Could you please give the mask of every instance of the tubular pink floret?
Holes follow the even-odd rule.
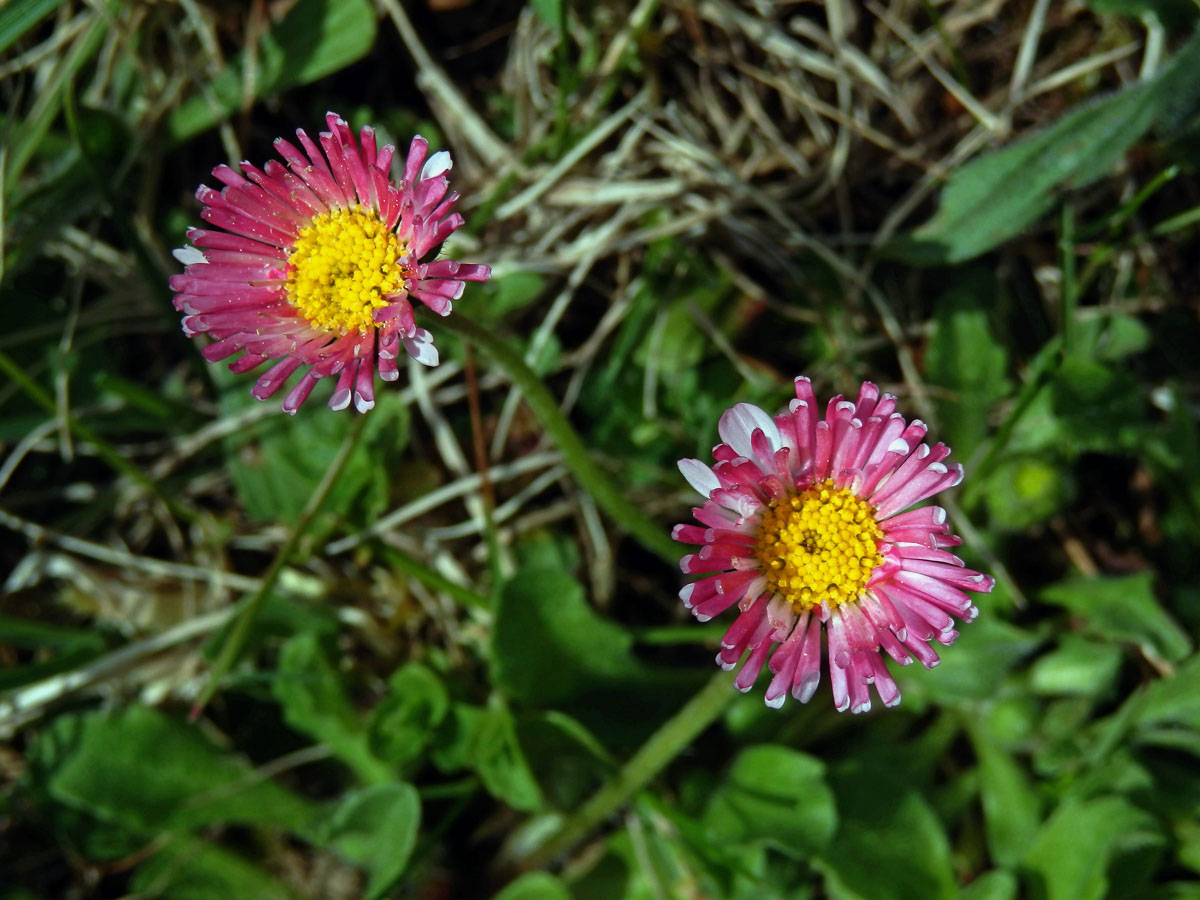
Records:
[[[682,571],[703,576],[679,592],[682,602],[702,622],[736,605],[740,611],[725,635],[717,661],[726,670],[741,666],[734,683],[740,691],[750,690],[764,666],[772,673],[763,700],[771,707],[781,706],[789,693],[802,703],[812,698],[820,679],[822,633],[827,645],[827,668],[836,709],[860,713],[871,709],[871,687],[886,707],[900,703],[900,690],[884,662],[885,653],[903,667],[916,659],[929,669],[940,661],[932,644],[951,645],[958,635],[957,622],[970,622],[979,612],[967,592],[989,593],[993,578],[968,568],[946,548],[962,543],[949,529],[944,508],[933,505],[909,508],[962,481],[962,466],[945,462],[950,450],[943,444],[925,445],[926,426],[918,420],[908,422],[896,410],[896,398],[865,381],[852,402],[838,395],[829,401],[821,415],[809,378],[795,380],[796,397],[785,414],[773,417],[749,404],[736,404],[721,417],[718,428],[722,441],[713,450],[713,466],[697,460],[680,460],[681,473],[706,501],[692,512],[699,525],[677,524],[672,538],[696,548],[681,560]],[[874,566],[850,593],[824,598],[796,593],[796,580],[775,581],[766,563],[797,565],[792,554],[808,552],[807,544],[785,544],[781,523],[814,519],[788,519],[800,505],[835,496],[850,497],[873,517]],[[450,279],[467,280],[463,268],[437,264],[429,270]]]

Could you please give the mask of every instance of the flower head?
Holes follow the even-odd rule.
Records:
[[[345,120],[333,113],[326,114],[329,131],[318,135],[320,147],[302,129],[296,132],[300,148],[280,137],[274,144],[287,166],[271,159],[262,169],[242,161],[242,174],[222,164],[212,174],[224,187],[219,191],[203,185],[196,191],[211,229],[189,228],[190,245],[174,252],[186,271],[169,280],[186,335],[204,333],[215,339],[201,351],[210,362],[244,353],[228,367],[239,374],[270,360],[277,360],[250,392],[260,400],[274,395],[298,368],[308,367],[284,400],[283,409],[294,414],[322,377],[338,376],[329,407],[368,410],[374,406],[374,373],[387,382],[397,379],[400,347],[423,365],[437,365],[438,355],[429,332],[417,326],[412,303],[414,297],[438,315],[447,316],[467,281],[485,281],[490,275],[490,267],[429,258],[465,220],[451,210],[459,195],[447,192],[451,158],[445,150],[426,158],[429,144],[419,136],[413,137],[399,183],[388,178],[395,147],[377,147],[373,129],[363,126],[357,140]]]
[[[680,561],[684,572],[708,575],[682,588],[680,599],[703,622],[736,604],[740,613],[724,636],[717,662],[731,670],[749,653],[734,683],[744,693],[754,684],[765,662],[773,676],[764,696],[768,706],[781,707],[789,692],[802,703],[812,698],[820,680],[822,631],[828,651],[828,668],[836,709],[863,712],[871,708],[870,684],[887,707],[898,704],[901,695],[883,660],[881,649],[903,666],[916,658],[930,669],[940,661],[929,641],[949,645],[956,639],[955,618],[970,622],[979,613],[966,591],[990,592],[994,579],[965,567],[962,560],[945,550],[962,542],[948,531],[945,510],[936,506],[910,507],[962,481],[962,466],[945,464],[948,447],[923,443],[926,425],[896,413],[896,398],[864,382],[855,403],[834,396],[821,419],[810,380],[800,376],[789,412],[773,417],[751,404],[736,404],[721,417],[713,467],[693,458],[679,461],[681,473],[706,501],[692,512],[700,525],[677,524],[672,537],[701,548]]]

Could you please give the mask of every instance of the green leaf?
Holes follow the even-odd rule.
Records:
[[[1036,893],[1048,900],[1099,900],[1108,894],[1108,867],[1116,855],[1127,850],[1135,852],[1157,837],[1157,825],[1152,817],[1120,797],[1108,796],[1085,801],[1074,798],[1064,801],[1040,830],[1025,860],[1026,866],[1038,876],[1041,890]]]
[[[948,396],[938,401],[939,420],[942,424],[946,442],[955,450],[956,458],[967,459],[987,434],[989,417],[992,407],[1009,393],[1010,386],[1006,377],[1007,357],[1003,344],[997,340],[989,321],[988,312],[995,304],[995,276],[990,272],[971,269],[954,275],[953,286],[938,300],[934,315],[934,327],[925,356],[926,371],[930,382],[947,389]]]
[[[262,522],[296,521],[343,444],[352,424],[352,416],[279,415],[263,419],[225,441],[228,472],[251,520]],[[314,526],[313,533],[320,536],[351,511],[360,496],[366,495],[364,519],[379,515],[387,501],[387,461],[406,446],[408,435],[408,411],[386,386],[379,393],[359,444],[353,449]],[[214,379],[224,386],[221,404],[225,413],[233,413],[258,402],[248,395],[249,386],[244,376],[235,376],[219,368],[211,370]]]
[[[633,638],[621,628],[595,614],[587,604],[581,584],[557,568],[537,567],[521,570],[503,586],[497,606],[491,651],[493,682],[510,696],[530,703],[552,705],[572,697],[595,682],[611,682],[635,677],[644,671],[632,654]]]
[[[616,769],[615,762],[601,743],[581,723],[560,712],[554,710],[518,716],[516,720],[518,741],[540,788],[550,805],[566,810],[576,808],[601,786],[606,776]]]
[[[167,829],[185,829],[216,823],[260,824],[283,827],[302,835],[314,813],[306,801],[273,782],[259,779],[248,763],[208,742],[198,730],[147,707],[134,706],[111,713],[63,714],[36,740],[30,762],[41,773],[49,795],[70,807],[148,835]]]
[[[473,749],[477,734],[485,717],[485,711],[479,707],[464,703],[454,703],[437,731],[431,753],[431,757],[436,766],[445,773],[453,773],[471,765]]]
[[[1143,437],[1146,406],[1144,389],[1126,368],[1097,361],[1089,355],[1075,354],[1064,360],[1049,387],[1055,415],[1060,421],[1068,450],[1074,453],[1087,452],[1113,453],[1140,445]]]
[[[1015,532],[1023,531],[1031,526],[1044,521],[1062,508],[1074,494],[1075,484],[1068,469],[1042,457],[1012,457],[1000,463],[987,479],[984,495],[990,520],[996,527]]]
[[[394,776],[391,768],[372,754],[369,748],[365,725],[343,691],[340,679],[325,654],[316,636],[310,633],[302,633],[289,640],[281,649],[277,674],[272,684],[273,691],[282,706],[284,717],[288,724],[326,744],[337,757],[353,769],[367,782],[390,782]]]
[[[1079,188],[1107,174],[1128,149],[1160,119],[1174,119],[1194,105],[1200,84],[1193,75],[1200,64],[1200,36],[1196,36],[1150,79],[1130,85],[1114,95],[1071,112],[1055,124],[962,167],[952,175],[944,191],[938,212],[929,222],[892,246],[891,253],[914,263],[939,265],[964,261],[982,254],[1015,236],[1052,207],[1060,190]]]
[[[783,746],[763,744],[746,748],[735,759],[727,775],[718,785],[705,811],[703,820],[715,843],[764,841],[784,853],[806,857],[825,846],[838,826],[833,794],[825,780],[825,765],[817,759]]]
[[[958,893],[956,900],[1017,900],[1019,883],[1013,873],[1004,869],[996,869],[980,874]]]
[[[250,83],[255,97],[261,97],[318,80],[362,58],[372,47],[376,34],[375,12],[368,0],[298,0],[283,18],[266,33],[254,52],[254,78]],[[205,89],[194,93],[177,107],[168,119],[169,133],[174,140],[181,141],[209,127],[241,107],[245,99],[247,50],[237,55]]]
[[[439,677],[420,663],[407,663],[389,678],[389,693],[373,711],[368,729],[371,749],[377,757],[397,767],[406,765],[419,757],[433,738],[435,728],[442,722],[449,709],[449,697]]]
[[[961,634],[951,647],[935,646],[943,662],[931,670],[912,665],[894,671],[907,703],[922,697],[949,703],[987,699],[995,696],[1003,674],[1015,666],[1036,649],[1039,639],[1030,633],[987,614],[962,627]]]
[[[570,900],[571,895],[563,884],[557,877],[545,872],[531,872],[518,878],[494,896],[494,900]]]
[[[1122,660],[1122,650],[1113,644],[1096,642],[1073,634],[1067,634],[1063,638],[1058,649],[1038,659],[1031,669],[1030,685],[1033,691],[1044,694],[1075,694],[1093,696],[1103,693],[1110,687]]]
[[[542,806],[543,801],[540,789],[532,774],[517,738],[511,714],[503,704],[495,697],[474,732],[470,753],[472,763],[489,792],[517,810],[532,811]]]
[[[1099,635],[1109,639],[1134,643],[1148,656],[1176,662],[1186,657],[1191,645],[1188,636],[1162,608],[1155,597],[1152,589],[1153,573],[1148,571],[1126,576],[1099,576],[1074,578],[1043,589],[1042,598],[1047,602],[1062,606],[1083,619]]]
[[[366,900],[377,900],[396,882],[406,869],[416,842],[421,813],[420,799],[415,788],[406,783],[375,784],[342,796],[325,828],[322,840],[343,857],[366,868],[370,874],[365,896]]]
[[[258,900],[293,900],[297,895],[273,876],[241,857],[219,846],[197,839],[175,839],[137,868],[130,887],[138,898],[172,900],[229,900],[233,898],[254,898]]]
[[[1127,703],[1132,719],[1143,728],[1167,725],[1182,725],[1200,732],[1200,690],[1196,689],[1200,681],[1200,654],[1196,654],[1183,663],[1170,676],[1154,681],[1139,694],[1135,694]]]
[[[1013,865],[1021,860],[1041,822],[1040,806],[1029,777],[1008,752],[992,740],[990,734],[972,731],[972,735],[979,764],[980,793],[985,817],[984,822],[991,858],[1002,865]]]
[[[546,289],[546,278],[539,273],[525,270],[512,270],[492,279],[469,292],[462,300],[456,301],[455,309],[491,321],[501,321],[511,313],[521,310],[538,299]]]
[[[937,900],[955,895],[956,883],[946,831],[926,800],[916,791],[904,786],[904,781],[872,751],[868,760],[852,759],[838,769],[833,780],[839,818],[839,830],[819,858],[833,898],[861,898],[865,900]]]

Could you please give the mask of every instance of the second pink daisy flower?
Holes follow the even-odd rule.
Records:
[[[944,462],[950,451],[944,444],[925,445],[926,425],[898,414],[894,397],[865,382],[854,403],[836,395],[820,416],[810,380],[800,376],[789,412],[773,417],[752,404],[736,404],[721,417],[713,467],[694,459],[680,460],[679,469],[706,501],[692,512],[700,525],[676,525],[672,537],[701,548],[680,561],[684,572],[708,575],[682,589],[681,600],[703,622],[736,605],[739,613],[723,639],[717,663],[731,670],[746,658],[734,682],[741,691],[749,691],[766,663],[773,676],[764,694],[768,706],[780,707],[789,693],[802,703],[812,698],[821,677],[823,642],[836,709],[860,713],[871,708],[871,685],[887,707],[898,704],[901,693],[883,661],[882,652],[904,666],[915,658],[930,669],[940,661],[931,640],[947,646],[958,636],[954,620],[970,621],[979,613],[966,591],[990,592],[994,579],[971,569],[946,549],[962,542],[948,530],[945,511],[938,506],[910,507],[962,481],[962,466]]]

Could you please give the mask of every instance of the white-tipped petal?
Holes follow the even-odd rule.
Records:
[[[681,473],[691,486],[699,493],[707,499],[714,490],[721,488],[721,483],[710,467],[699,460],[689,458],[679,460],[677,465]]]
[[[421,180],[437,177],[449,171],[452,167],[452,161],[448,151],[443,150],[435,153],[426,160],[419,176]]]
[[[772,450],[777,450],[782,444],[774,419],[758,407],[748,403],[738,403],[723,414],[719,422],[718,431],[722,441],[730,446],[739,456],[751,459],[755,458],[751,437],[755,429],[761,429],[771,445]]]
[[[172,256],[184,266],[207,263],[207,259],[203,253],[197,248],[190,246],[186,246],[172,251]]]

